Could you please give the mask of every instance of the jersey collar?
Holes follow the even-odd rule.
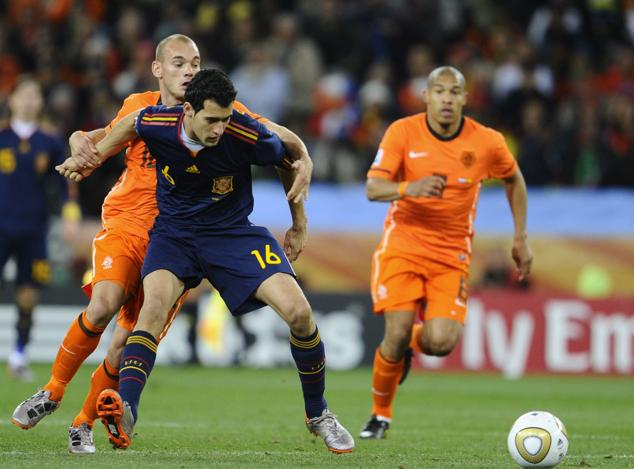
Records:
[[[448,136],[444,136],[436,132],[430,125],[427,117],[427,113],[425,113],[425,123],[430,133],[437,139],[443,141],[450,141],[458,137],[463,129],[464,123],[464,116],[461,116],[460,124],[456,132]]]

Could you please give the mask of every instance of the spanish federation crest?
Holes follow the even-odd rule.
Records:
[[[212,192],[216,194],[223,195],[233,191],[233,176],[224,176],[218,177],[213,179],[213,183]]]
[[[35,158],[35,170],[38,174],[42,174],[47,172],[49,165],[50,160],[48,154],[44,152],[39,152]]]
[[[465,168],[469,168],[474,164],[476,159],[475,156],[475,152],[473,151],[464,151],[461,156],[460,159],[461,163],[463,164]]]

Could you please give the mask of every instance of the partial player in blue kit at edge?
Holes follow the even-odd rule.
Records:
[[[122,356],[119,391],[107,390],[100,395],[97,406],[98,412],[108,431],[110,440],[116,447],[125,448],[130,444],[141,393],[154,364],[157,346],[156,338],[163,326],[169,309],[184,290],[195,286],[206,277],[220,293],[233,315],[241,315],[269,304],[289,325],[291,352],[297,366],[304,396],[307,428],[323,438],[329,450],[337,453],[350,452],[354,447],[354,439],[329,410],[325,398],[325,351],[308,302],[295,279],[295,275],[285,252],[294,261],[306,242],[306,223],[303,202],[289,204],[294,226],[287,232],[283,249],[267,229],[253,225],[247,218],[254,208],[250,165],[275,165],[287,169],[280,172],[286,191],[291,187],[294,174],[280,139],[251,117],[233,111],[232,105],[236,92],[229,78],[221,70],[209,69],[197,73],[187,88],[184,105],[175,107],[155,106],[133,113],[122,120],[102,142],[101,153],[106,158],[137,133],[146,143],[157,163],[157,197],[159,213],[151,232],[150,243],[142,271],[145,300],[135,329],[129,338]],[[58,170],[77,181],[87,175],[68,160]]]
[[[50,275],[46,244],[49,218],[47,184],[51,178],[59,179],[59,195],[64,204],[62,212],[64,216],[64,232],[68,235],[78,227],[77,223],[80,216],[79,205],[68,197],[68,186],[65,180],[55,173],[54,168],[64,160],[64,146],[60,139],[42,131],[38,121],[43,105],[42,91],[38,82],[28,75],[20,77],[8,100],[10,112],[10,124],[0,132],[0,281],[3,269],[9,258],[15,257],[17,272],[15,283],[15,299],[18,315],[16,326],[16,344],[8,359],[8,372],[13,377],[27,381],[33,379],[29,369],[26,350],[33,322],[33,311],[39,300],[39,289],[49,283]]]

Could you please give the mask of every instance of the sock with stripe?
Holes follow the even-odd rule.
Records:
[[[325,385],[325,349],[320,337],[318,329],[316,329],[314,333],[307,337],[298,337],[291,333],[290,338],[290,342],[291,352],[296,364],[302,388],[305,405],[305,411],[308,418],[314,418],[322,415],[323,410],[327,407],[327,403],[324,397]]]
[[[148,379],[155,362],[158,343],[152,334],[146,331],[138,330],[133,332],[129,337],[123,352],[120,365],[119,386],[119,393],[123,401],[127,401],[131,408],[135,421],[137,420],[137,411],[142,391]]]
[[[51,378],[43,388],[51,393],[51,399],[57,401],[61,400],[65,392],[66,387],[84,361],[96,348],[99,342],[104,329],[95,326],[90,323],[86,317],[86,313],[84,310],[72,323],[67,332],[59,349],[52,367]]]
[[[85,423],[92,427],[94,421],[98,418],[96,410],[96,402],[99,395],[104,389],[117,389],[119,380],[119,372],[118,368],[111,366],[106,358],[97,368],[93,373],[91,377],[89,390],[80,413],[75,416],[72,423],[73,428]]]
[[[373,376],[372,395],[373,399],[372,412],[375,415],[381,416],[387,419],[392,419],[392,402],[395,396],[399,380],[403,371],[404,359],[394,362],[387,360],[381,355],[379,346],[375,353],[373,371]]]
[[[423,323],[415,323],[412,328],[412,332],[410,344],[410,348],[419,354],[423,353],[421,345],[421,341],[423,329]]]

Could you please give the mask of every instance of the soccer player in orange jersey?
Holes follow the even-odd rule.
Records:
[[[88,306],[71,325],[58,351],[49,382],[37,393],[20,404],[13,413],[12,422],[23,429],[32,428],[43,418],[57,409],[67,386],[82,363],[97,348],[102,332],[118,311],[117,324],[105,359],[92,375],[89,391],[81,411],[74,419],[69,430],[69,452],[74,453],[95,453],[95,448],[92,436],[92,424],[97,417],[95,406],[97,397],[103,389],[117,388],[120,356],[130,333],[134,328],[143,299],[140,281],[140,273],[149,240],[148,231],[152,226],[157,212],[155,163],[144,142],[138,137],[128,143],[125,159],[126,168],[103,202],[102,215],[103,229],[93,240],[93,280],[83,288],[91,298]],[[187,36],[176,34],[163,39],[158,45],[152,71],[159,84],[159,91],[133,94],[126,98],[118,114],[105,129],[97,129],[87,133],[75,132],[69,140],[72,158],[81,163],[87,175],[100,163],[95,144],[106,136],[117,122],[132,112],[152,105],[163,104],[172,106],[182,102],[187,85],[200,68],[200,55],[196,44]],[[289,130],[250,113],[244,105],[236,101],[233,106],[241,112],[248,113],[264,122],[267,127],[280,136],[288,152],[295,153],[295,179],[287,195],[290,201],[304,198],[313,166],[302,140]],[[182,296],[175,305],[159,338],[163,337],[180,306]]]
[[[527,194],[524,179],[501,134],[462,115],[467,96],[463,74],[453,67],[443,66],[430,72],[424,97],[428,111],[398,120],[387,129],[367,177],[367,195],[370,201],[391,201],[385,221],[383,237],[372,258],[371,289],[375,314],[383,314],[385,322],[384,338],[375,353],[372,389],[372,416],[359,435],[363,438],[384,438],[392,418],[392,404],[398,385],[406,376],[413,349],[429,355],[444,356],[451,352],[461,336],[466,315],[467,283],[476,206],[482,181],[491,178],[503,179],[514,223],[512,255],[521,279],[529,274],[533,255],[527,243],[526,224]],[[413,325],[418,312],[422,325]]]

